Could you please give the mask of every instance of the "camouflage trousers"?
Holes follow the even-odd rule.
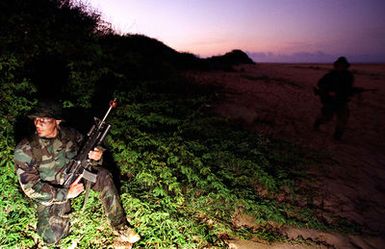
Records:
[[[37,229],[38,234],[43,238],[44,242],[50,244],[54,244],[64,237],[68,235],[70,227],[70,223],[69,214],[71,210],[70,200],[66,202],[61,204],[55,204],[48,206],[46,206],[39,204],[37,208],[37,214],[38,218]],[[112,175],[106,169],[100,168],[97,173],[97,182],[91,185],[93,190],[99,192],[99,197],[102,203],[106,215],[112,227],[119,227],[126,224],[127,222],[125,214],[121,204],[119,195],[113,181]]]
[[[349,104],[346,103],[338,105],[329,104],[325,104],[322,106],[321,113],[316,119],[314,124],[314,128],[319,128],[320,125],[323,124],[327,123],[332,120],[334,115],[336,115],[336,123],[334,135],[335,138],[340,138],[345,130],[349,117],[349,110],[348,105]]]

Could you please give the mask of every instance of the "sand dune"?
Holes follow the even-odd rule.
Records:
[[[331,65],[323,64],[257,64],[237,67],[234,72],[202,72],[188,75],[200,83],[224,87],[221,97],[214,105],[213,110],[218,114],[242,123],[249,130],[288,140],[301,145],[330,154],[330,160],[325,161],[320,167],[312,167],[309,171],[313,188],[319,191],[319,197],[314,201],[324,211],[326,220],[330,214],[341,216],[359,224],[364,228],[364,234],[359,236],[321,235],[315,231],[294,231],[289,229],[288,233],[293,238],[297,236],[307,237],[316,241],[339,248],[384,248],[385,242],[385,101],[385,65],[368,65],[364,64],[352,65],[351,69],[355,76],[355,86],[379,89],[375,92],[366,92],[353,98],[350,104],[350,117],[347,130],[342,141],[334,141],[332,137],[334,126],[334,122],[321,127],[321,131],[315,133],[312,129],[312,125],[316,116],[319,112],[320,106],[319,100],[313,93],[313,87],[321,76],[331,69]],[[245,242],[234,241],[233,248],[264,248],[255,242],[254,246],[250,246],[251,241]],[[299,248],[275,244],[273,248]]]

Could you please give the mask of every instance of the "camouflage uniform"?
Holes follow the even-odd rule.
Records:
[[[37,214],[38,218],[37,231],[46,243],[56,243],[62,238],[69,234],[69,223],[70,201],[67,197],[68,189],[63,187],[63,172],[67,163],[77,154],[82,139],[82,135],[73,129],[65,128],[60,128],[58,135],[54,138],[42,138],[35,134],[30,137],[23,140],[17,145],[14,156],[16,171],[21,186],[25,194],[37,203]],[[97,167],[97,181],[91,185],[92,189],[100,193],[100,198],[107,216],[112,226],[115,228],[126,225],[127,222],[122,208],[117,190],[113,182],[111,174],[105,169],[101,167]],[[101,162],[93,162],[96,164],[101,164]]]
[[[336,115],[336,123],[334,135],[334,139],[340,139],[345,131],[349,116],[348,102],[353,94],[353,86],[354,78],[353,74],[349,71],[347,69],[350,65],[344,57],[340,57],[334,64],[341,64],[345,66],[346,70],[332,70],[323,76],[318,83],[318,93],[322,106],[320,115],[316,119],[313,126],[315,129],[319,129],[320,125],[331,121],[334,115]]]

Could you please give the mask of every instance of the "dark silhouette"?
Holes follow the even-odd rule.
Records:
[[[237,49],[236,49],[223,55],[217,56],[213,56],[203,60],[206,69],[217,70],[222,70],[220,69],[228,70],[232,70],[233,66],[245,64],[255,64],[255,63],[246,53],[241,50]]]
[[[354,94],[354,90],[353,86],[354,78],[353,74],[348,69],[350,64],[345,57],[339,57],[333,64],[334,68],[320,79],[314,90],[316,95],[319,95],[322,106],[320,115],[316,119],[313,126],[314,130],[319,130],[321,124],[331,121],[334,115],[336,115],[336,124],[334,134],[334,139],[339,140],[341,139],[346,127],[349,116],[349,111],[348,104],[350,97]]]

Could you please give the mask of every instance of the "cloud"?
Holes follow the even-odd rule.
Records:
[[[331,54],[320,51],[316,52],[298,52],[285,54],[281,53],[265,52],[252,52],[248,51],[250,52],[246,52],[252,60],[253,59],[256,63],[260,62],[279,63],[332,63],[337,57],[342,56],[346,56],[351,62],[356,63],[385,63],[385,54]]]

